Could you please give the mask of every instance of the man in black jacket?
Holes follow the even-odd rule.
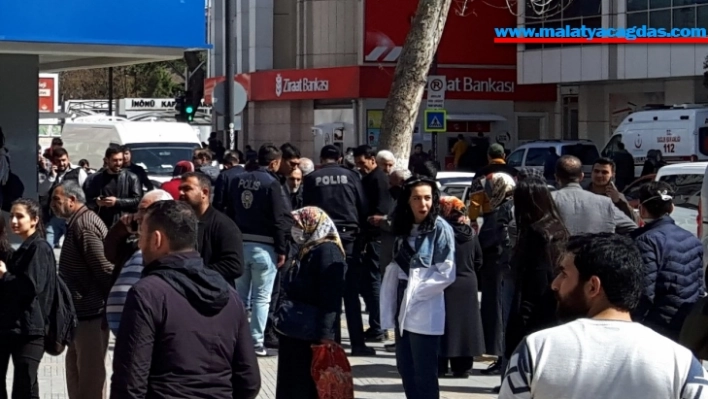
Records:
[[[216,272],[207,268],[197,251],[198,219],[191,208],[181,201],[159,201],[149,207],[140,226],[139,243],[145,265],[143,276],[127,294],[114,354],[111,398],[169,398],[254,399],[258,394],[261,384],[258,362],[253,352],[248,330],[248,320],[244,306],[236,294]]]
[[[219,272],[231,286],[235,285],[235,280],[243,274],[243,249],[242,234],[238,227],[233,221],[210,205],[211,183],[209,177],[200,172],[190,172],[182,175],[179,190],[180,194],[179,200],[188,203],[196,213],[199,220],[198,250],[204,260],[205,267]]]
[[[87,206],[97,214],[109,229],[125,213],[135,213],[143,192],[139,179],[136,175],[127,170],[123,169],[124,161],[124,154],[119,148],[110,147],[106,150],[104,161],[106,165],[105,169],[90,176],[86,181],[83,188],[87,199]]]
[[[288,246],[287,242],[292,224],[292,217],[283,195],[283,188],[276,173],[279,169],[282,156],[281,150],[267,143],[258,150],[258,169],[237,175],[227,186],[229,191],[226,195],[225,207],[227,215],[233,218],[243,233],[244,259],[244,273],[236,282],[236,288],[245,304],[250,306],[252,312],[251,323],[251,334],[255,342],[257,356],[264,356],[268,354],[264,346],[264,330],[266,325],[271,295],[278,268],[285,264]]]
[[[142,186],[146,192],[154,189],[153,185],[148,176],[146,170],[142,167],[133,163],[132,162],[132,153],[129,147],[124,145],[119,148],[124,153],[124,166],[123,168],[128,170],[137,176]]]
[[[359,269],[360,275],[360,291],[369,312],[369,328],[365,333],[367,340],[381,342],[384,338],[384,333],[381,328],[380,321],[379,301],[382,275],[379,263],[381,251],[382,236],[380,228],[369,223],[362,224],[361,248],[363,252]],[[368,211],[365,217],[390,215],[393,206],[393,202],[389,189],[389,177],[377,163],[376,153],[369,145],[361,145],[354,150],[355,163],[362,175],[362,185],[368,204]]]

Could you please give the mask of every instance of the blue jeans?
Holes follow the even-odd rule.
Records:
[[[66,233],[66,221],[57,217],[53,215],[47,224],[46,231],[46,240],[50,245],[55,246],[59,244],[62,236]]]
[[[277,273],[277,261],[273,245],[251,242],[243,242],[244,256],[244,266],[243,275],[235,281],[236,288],[246,308],[251,308],[250,332],[256,346],[263,346],[264,340],[264,332],[267,321],[269,308],[274,281]]]

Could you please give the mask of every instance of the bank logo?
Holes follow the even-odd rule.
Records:
[[[277,97],[281,97],[283,90],[283,79],[281,75],[282,74],[277,74],[275,81],[275,93]]]

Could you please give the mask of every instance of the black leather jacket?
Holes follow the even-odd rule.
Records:
[[[108,172],[104,171],[90,175],[84,184],[84,190],[89,208],[98,214],[107,226],[109,228],[117,221],[123,213],[135,213],[142,196],[142,188],[139,178],[133,173],[123,169],[118,176],[117,188],[118,192],[116,196],[117,200],[116,205],[110,208],[99,207],[96,201],[97,197],[104,196],[103,190],[106,183],[105,177]]]

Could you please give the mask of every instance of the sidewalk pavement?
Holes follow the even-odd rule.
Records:
[[[382,344],[371,344],[376,347],[378,352],[376,357],[354,357],[349,359],[352,366],[357,399],[400,399],[404,397],[400,378],[396,370],[394,353],[385,353]],[[499,376],[486,376],[479,374],[479,370],[487,367],[488,363],[475,363],[475,371],[469,379],[440,379],[441,399],[486,399],[497,398],[491,392],[491,388],[499,383]],[[44,399],[68,399],[65,374],[64,355],[56,357],[45,355],[41,364],[38,375],[40,387],[40,397]],[[275,394],[277,367],[277,356],[259,358],[259,364],[261,369],[262,387],[258,399],[275,399]],[[111,339],[109,357],[107,363],[108,375],[111,374],[112,351],[114,342]],[[11,391],[12,381],[12,364],[6,377],[8,391]]]
[[[400,399],[404,397],[401,380],[396,369],[396,363],[394,354],[385,352],[382,344],[369,344],[377,349],[377,357],[355,357],[349,358],[353,370],[355,389],[355,399]],[[441,399],[489,399],[498,397],[490,391],[494,386],[499,384],[500,376],[482,376],[479,371],[486,368],[490,362],[485,362],[475,362],[475,372],[467,379],[440,379],[441,393]],[[52,357],[45,354],[39,369],[38,376],[40,387],[40,397],[44,399],[68,399],[66,387],[65,356]],[[275,394],[277,367],[277,356],[259,358],[262,383],[261,391],[257,399],[275,399]],[[107,362],[107,374],[110,380],[114,339],[111,337]],[[348,336],[345,322],[342,316],[342,327],[343,343],[348,353]],[[6,379],[8,391],[11,391],[12,381],[12,363],[10,365]],[[364,314],[364,325],[368,324],[368,315]],[[59,257],[59,250],[55,250],[55,254]]]

